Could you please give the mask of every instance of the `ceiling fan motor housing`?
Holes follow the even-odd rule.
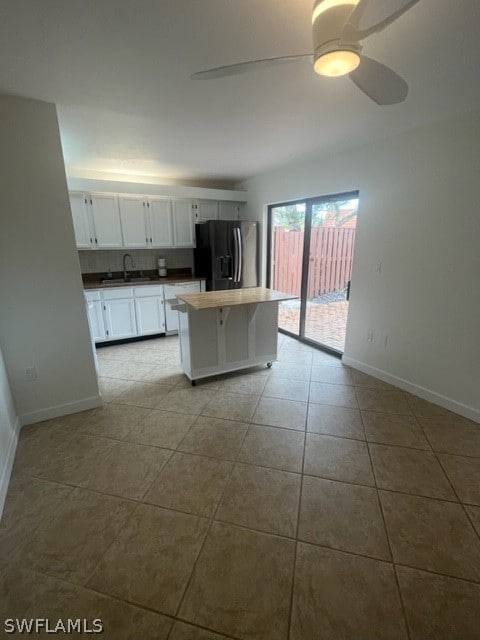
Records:
[[[324,55],[338,51],[351,51],[359,55],[361,48],[358,42],[341,42],[341,37],[345,26],[358,0],[316,0],[313,7],[312,28],[313,36],[314,58],[315,62]]]

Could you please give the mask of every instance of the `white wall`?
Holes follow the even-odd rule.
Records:
[[[479,421],[480,414],[480,210],[478,205],[480,189],[480,112],[397,136],[327,158],[314,158],[247,181],[249,217],[260,220],[266,230],[266,204],[360,189],[360,203],[345,362],[383,378]],[[366,340],[367,332],[372,329],[376,332],[376,341],[370,345]],[[375,272],[377,260],[384,262],[381,274]],[[265,273],[265,236],[264,232],[263,265]]]
[[[76,411],[100,404],[98,389],[86,314],[78,256],[76,250],[55,106],[48,103],[2,95],[0,99],[0,187],[1,198],[0,223],[0,339],[15,406],[23,424]],[[29,367],[36,367],[37,381],[26,381],[25,369]]]
[[[129,182],[127,177],[122,181],[106,180],[87,178],[70,175],[67,177],[69,190],[93,192],[102,192],[136,194],[151,196],[167,196],[181,198],[224,200],[242,202],[246,201],[246,193],[242,190],[229,190],[179,185],[135,182]]]
[[[0,518],[3,509],[16,448],[20,423],[15,410],[1,350],[0,351]]]

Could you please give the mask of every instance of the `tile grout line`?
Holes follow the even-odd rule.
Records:
[[[141,505],[139,502],[136,507],[132,511],[129,517],[127,517],[123,525],[119,530],[105,550],[105,551],[92,570],[88,577],[83,580],[81,586],[85,588],[89,581],[91,580],[101,563],[120,536],[123,531],[130,522],[136,512],[137,512]]]
[[[368,442],[366,442],[367,450],[374,479],[377,502],[382,520],[386,539],[392,564],[392,567],[403,617],[403,620],[406,632],[408,638],[411,639],[411,635],[405,606],[395,566],[395,560],[392,548],[390,537],[387,526],[381,500],[377,481],[377,477],[371,454],[370,448]],[[360,416],[365,437],[366,439],[366,430],[362,414],[360,411]],[[355,387],[355,394],[358,402],[358,395]]]
[[[248,431],[248,426],[238,447],[237,453],[231,467],[230,471],[218,499],[216,507],[210,519],[210,523],[202,544],[195,560],[186,585],[175,609],[175,616],[176,618],[185,599],[187,592],[192,580],[198,563],[214,523],[216,522],[215,517],[220,506],[222,499],[230,480],[236,465],[236,460],[242,447]]]
[[[297,517],[295,534],[294,553],[292,572],[292,577],[289,612],[288,619],[287,638],[290,640],[292,631],[293,612],[295,587],[295,579],[297,567],[297,559],[299,542],[298,537],[299,532],[304,478],[305,460],[307,441],[307,428],[308,422],[309,402],[307,405],[307,412],[305,416],[304,429],[303,450],[301,470],[300,485],[299,499],[297,511]],[[311,382],[309,382],[308,393],[308,401],[310,398],[310,386]],[[313,365],[310,365],[310,376],[312,368]]]
[[[158,610],[143,604],[138,603],[127,599],[123,599],[116,595],[101,591],[91,586],[77,583],[65,577],[60,577],[35,568],[29,568],[25,571],[41,576],[51,578],[65,584],[69,585],[78,589],[82,589],[93,594],[98,595],[108,600],[112,600],[120,604],[126,604],[140,610],[165,618],[171,622],[171,626],[166,639],[167,640],[173,629],[174,625],[177,621],[196,628],[218,634],[219,632],[211,628],[206,627]],[[243,640],[240,638],[231,635],[225,636],[229,640]]]
[[[226,524],[245,530],[266,535],[269,535],[294,542],[299,542],[360,557],[392,563],[393,562],[375,556],[347,550],[337,547],[321,544],[300,538],[296,538],[282,534],[255,528],[224,520],[217,519],[215,516],[210,517],[199,514],[170,507],[166,507],[158,504],[120,496],[103,492],[97,490],[76,485],[72,485],[62,482],[48,480],[39,476],[32,475],[31,477],[43,481],[71,488],[72,490],[77,489],[98,495],[102,495],[121,500],[134,503],[138,506],[144,505],[155,508],[200,518],[209,519],[213,518],[215,522],[220,522]],[[416,566],[403,563],[393,563],[399,565],[433,574],[460,580],[475,584],[480,584],[480,580],[477,581],[469,578],[462,578],[449,574],[434,571]],[[347,484],[353,486],[359,486],[374,490],[376,488],[368,485],[360,485],[352,483],[347,483],[335,480],[341,484]],[[232,468],[237,464],[242,465],[246,463],[229,460],[221,460],[224,462],[231,462]],[[389,493],[401,493],[396,491],[382,489],[382,491]],[[303,474],[307,477],[319,477]],[[294,473],[288,471],[278,470],[287,473]],[[332,481],[328,478],[319,478],[322,479]],[[460,504],[457,502],[450,502],[452,504]],[[413,495],[403,493],[400,495]],[[445,500],[439,500],[443,502],[449,502]],[[272,470],[269,467],[264,469]],[[413,496],[416,497],[426,497],[424,496]],[[248,466],[257,466],[255,465],[245,465]],[[426,498],[436,500],[438,499]]]
[[[480,542],[480,533],[475,526],[467,509],[464,502],[460,498],[441,461],[438,455],[439,452],[435,451],[427,435],[424,430],[423,426],[420,421],[418,421],[422,432],[432,448],[435,458],[440,466],[447,480],[450,485],[453,492],[462,508],[465,515],[471,527],[479,540]],[[445,455],[455,455],[453,454],[447,454]]]

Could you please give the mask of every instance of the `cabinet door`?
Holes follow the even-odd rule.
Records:
[[[137,334],[135,315],[135,307],[133,298],[128,299],[122,299],[104,300],[104,306],[107,329],[107,339],[114,340],[136,336]]]
[[[143,248],[150,246],[147,228],[147,220],[145,203],[143,199],[138,197],[129,197],[119,196],[119,205],[121,225],[123,240],[123,246],[129,248]]]
[[[77,249],[90,249],[94,248],[94,243],[92,230],[90,228],[88,205],[87,196],[81,192],[70,192],[69,196],[75,236]]]
[[[165,306],[165,330],[169,332],[179,330],[179,324],[178,311],[172,310],[171,305],[173,304],[168,300],[174,300],[177,302],[176,298],[177,294],[191,292],[193,293],[200,292],[200,282],[194,282],[192,283],[176,284],[164,286]]]
[[[174,242],[176,247],[194,247],[195,245],[194,225],[193,214],[192,201],[188,200],[173,200],[173,215],[174,237]]]
[[[102,308],[102,304],[100,300],[88,300],[88,318],[92,339],[96,342],[100,342],[105,340],[106,336],[103,315]]]
[[[226,201],[220,201],[220,208],[219,219],[224,220],[239,220],[239,203]]]
[[[229,365],[248,361],[249,357],[249,331],[250,327],[249,318],[249,305],[239,305],[224,309],[218,309],[219,337],[219,361]]]
[[[195,222],[197,223],[204,222],[208,220],[217,220],[219,216],[219,205],[217,201],[209,200],[198,200],[195,204]]]
[[[150,198],[148,201],[148,207],[150,227],[150,235],[149,239],[151,247],[174,247],[172,214],[172,205],[170,199],[156,199]]]
[[[172,310],[170,302],[165,301],[165,331],[178,331],[179,327],[178,316],[178,311]]]
[[[112,248],[119,248],[123,247],[118,202],[117,196],[105,194],[91,194],[92,213],[95,227],[95,241],[96,247],[105,249]]]
[[[135,303],[138,335],[144,335],[162,333],[165,331],[165,325],[164,304],[163,297],[157,296],[136,298]]]

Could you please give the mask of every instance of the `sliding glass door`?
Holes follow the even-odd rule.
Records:
[[[348,309],[348,300],[351,277],[358,206],[358,192],[339,195],[307,199],[270,207],[269,212],[270,241],[269,260],[270,276],[269,281],[272,287],[298,296],[298,300],[282,303],[279,314],[279,329],[309,342],[314,342],[332,351],[342,353],[344,349]]]
[[[271,208],[270,214],[271,218],[271,225],[274,234],[273,251],[272,259],[275,266],[272,273],[273,279],[272,288],[298,296],[298,300],[294,300],[280,303],[279,314],[279,328],[296,336],[300,336],[300,316],[303,256],[304,252],[304,238],[306,206],[305,201]]]

